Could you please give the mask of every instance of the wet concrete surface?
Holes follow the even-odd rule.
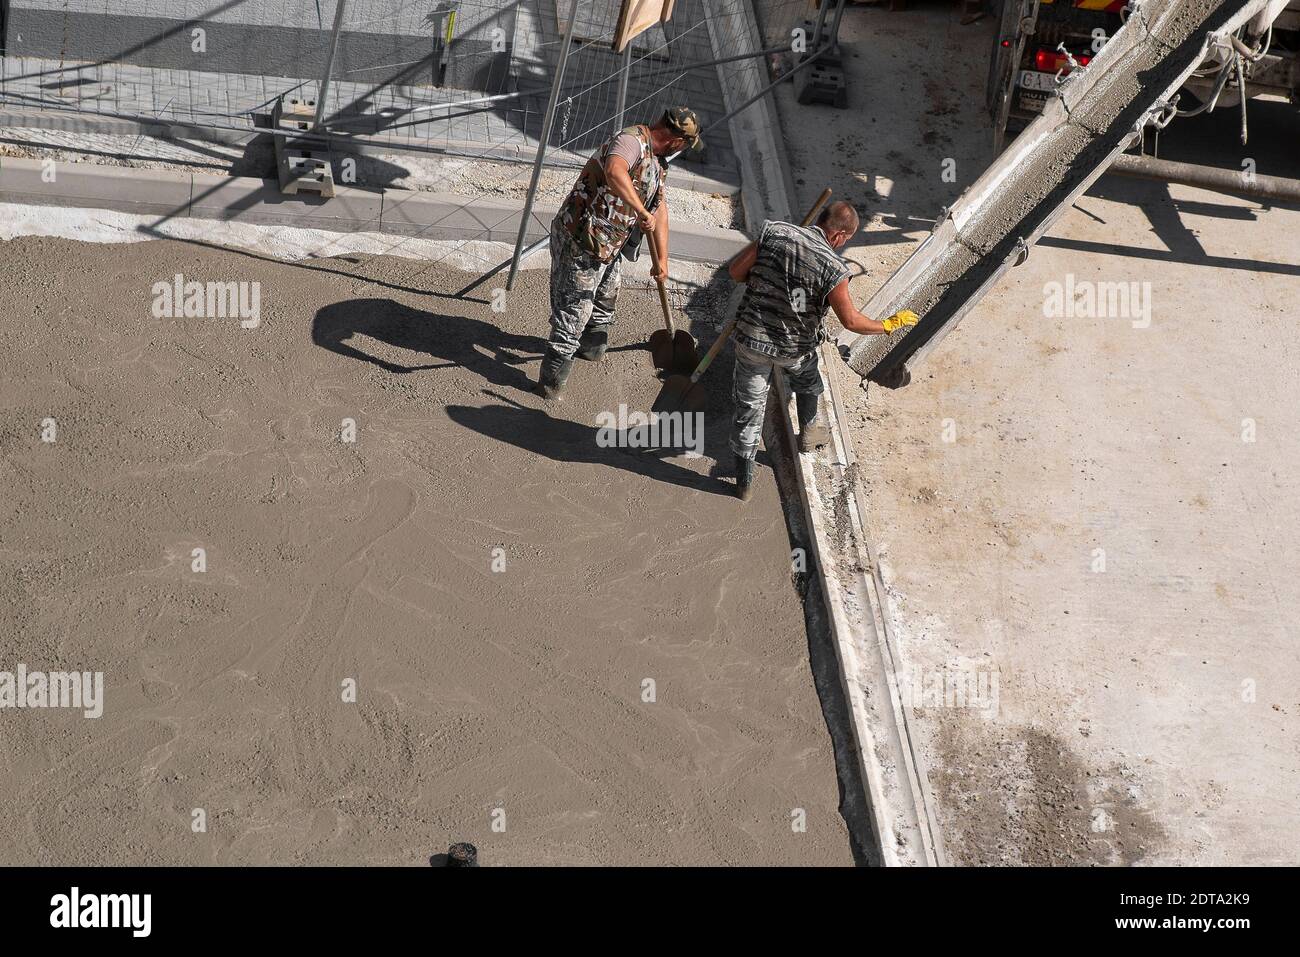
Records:
[[[728,364],[712,371],[702,458],[599,445],[598,414],[648,408],[659,386],[643,343],[661,319],[648,290],[625,288],[607,360],[576,366],[566,403],[548,406],[529,392],[546,335],[547,274],[528,270],[497,313],[489,289],[455,300],[469,277],[440,263],[348,256],[296,264],[174,240],[114,246],[25,237],[5,243],[0,288],[3,423],[0,427],[0,591],[0,666],[103,671],[105,714],[95,721],[64,710],[0,711],[4,864],[423,863],[458,839],[476,843],[483,864],[852,864],[830,740],[813,681],[803,610],[791,573],[790,542],[771,472],[761,467],[754,499],[744,506],[731,496],[727,442]],[[260,325],[244,330],[237,319],[153,316],[150,287],[179,273],[188,280],[261,283]],[[40,441],[45,419],[57,422],[56,442]]]

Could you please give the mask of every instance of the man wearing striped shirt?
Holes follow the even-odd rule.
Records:
[[[851,204],[840,200],[828,205],[812,228],[781,222],[766,222],[759,236],[728,266],[731,279],[748,285],[738,309],[735,332],[734,423],[730,446],[736,457],[738,498],[747,499],[751,489],[754,463],[773,372],[783,373],[796,397],[799,426],[799,450],[804,453],[826,444],[830,437],[819,407],[823,384],[818,365],[818,347],[825,337],[824,317],[829,304],[845,329],[862,334],[881,334],[915,324],[917,316],[905,310],[881,322],[867,317],[854,307],[848,291],[850,268],[837,253],[858,230],[860,218]]]

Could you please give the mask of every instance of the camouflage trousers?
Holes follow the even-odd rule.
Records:
[[[773,371],[785,375],[793,393],[819,395],[825,390],[819,370],[818,351],[814,350],[797,358],[776,358],[760,354],[736,342],[733,387],[734,424],[730,442],[732,451],[738,456],[750,459],[755,458],[761,433]]]
[[[551,332],[549,342],[554,351],[566,358],[573,358],[584,331],[607,327],[613,323],[615,306],[621,281],[620,254],[609,263],[602,263],[579,246],[556,221],[552,226],[550,238],[551,265],[550,270]]]

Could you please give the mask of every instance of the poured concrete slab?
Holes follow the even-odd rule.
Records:
[[[608,446],[599,440],[597,415],[647,407],[658,389],[643,342],[659,322],[657,301],[643,289],[625,289],[608,358],[576,368],[566,403],[547,406],[529,392],[546,332],[546,272],[525,271],[501,314],[484,298],[449,298],[469,277],[439,263],[349,256],[296,265],[174,240],[103,246],[30,236],[3,244],[0,296],[3,422],[0,426],[0,668],[102,670],[104,715],[94,720],[65,709],[2,711],[1,855],[5,863],[422,863],[457,839],[474,841],[484,864],[851,864],[827,728],[815,693],[785,524],[769,471],[745,506],[710,471],[726,451],[727,367],[717,369],[701,459]],[[260,284],[260,324],[247,330],[234,318],[156,317],[154,282],[184,279]],[[44,420],[56,422],[56,441],[40,441]]]
[[[383,198],[382,190],[338,188],[334,197],[328,199],[309,194],[285,195],[276,181],[243,177],[195,176],[193,197],[188,214],[195,218],[325,229],[336,231],[377,231],[380,226]],[[154,171],[142,170],[137,174],[147,178]]]
[[[114,210],[134,215],[153,214],[160,218],[150,229],[184,218],[329,231],[334,233],[371,232],[436,241],[515,244],[524,200],[524,190],[497,200],[450,193],[371,187],[338,187],[334,198],[283,194],[275,180],[169,171],[150,168],[124,168],[91,163],[5,157],[0,158],[0,202]],[[749,241],[743,232],[690,221],[701,213],[698,206],[673,214],[693,196],[689,191],[678,191],[670,201],[671,258],[677,262],[722,263],[740,251]],[[547,236],[558,202],[540,202],[533,208],[525,240],[531,242]]]
[[[115,209],[138,214],[183,215],[191,198],[191,174],[157,170],[157,175],[143,177],[136,170],[109,166],[96,166],[5,156],[0,158],[0,202],[75,207],[97,206],[102,196],[111,196]]]

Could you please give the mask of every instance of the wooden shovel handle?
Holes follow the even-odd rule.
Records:
[[[659,295],[666,329],[671,334],[675,334],[675,327],[671,317],[671,313],[664,282],[661,278],[657,282]]]
[[[825,188],[814,204],[801,222],[802,226],[806,227],[812,223],[832,194],[832,188]]]
[[[699,380],[723,346],[734,330],[737,320],[734,316],[727,321],[717,337],[690,377],[693,384]]]
[[[718,336],[691,376],[692,383],[696,382],[704,373],[734,330],[737,320],[734,315],[724,325]],[[805,227],[813,221],[832,194],[832,189],[825,188],[808,212],[801,223]]]
[[[666,329],[670,334],[675,335],[675,327],[673,321],[663,278],[656,279]],[[657,259],[657,239],[654,232],[645,233],[648,243],[652,260]]]

